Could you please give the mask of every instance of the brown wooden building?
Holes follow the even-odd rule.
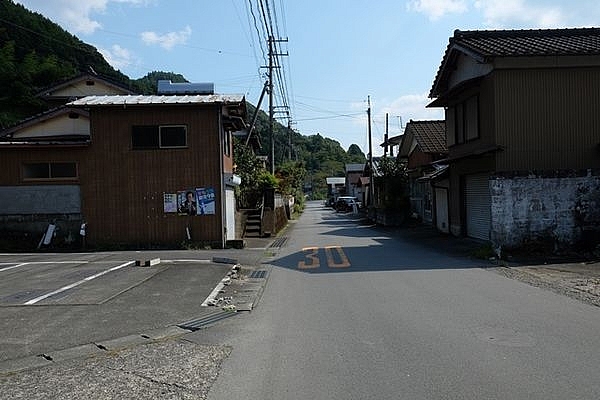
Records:
[[[445,107],[449,171],[450,229],[452,233],[493,241],[497,246],[514,246],[528,240],[546,240],[571,243],[580,240],[587,230],[600,226],[598,207],[600,203],[600,112],[600,28],[576,29],[487,31],[456,31],[450,40],[430,93],[435,100],[430,107]]]
[[[6,140],[0,144],[0,205],[21,204],[9,213],[5,212],[5,222],[10,219],[14,224],[33,215],[40,223],[66,219],[86,222],[86,241],[95,244],[121,244],[145,246],[178,244],[186,240],[224,244],[227,240],[236,239],[233,158],[231,133],[244,128],[246,110],[244,96],[207,95],[115,96],[90,96],[69,103],[69,107],[79,108],[89,116],[90,136],[84,139],[39,139]],[[183,205],[189,192],[194,204],[193,209]],[[36,210],[36,198],[43,202],[44,206]]]

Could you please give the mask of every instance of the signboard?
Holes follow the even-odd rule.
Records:
[[[198,204],[197,211],[197,215],[214,215],[216,210],[215,201],[215,195],[214,188],[196,188],[196,196]]]
[[[211,187],[206,188],[197,188],[178,191],[177,193],[163,193],[163,207],[165,213],[177,213],[180,215],[215,215],[216,211],[215,190]]]

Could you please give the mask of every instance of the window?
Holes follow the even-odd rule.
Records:
[[[75,162],[45,162],[41,163],[27,163],[23,164],[23,180],[46,180],[75,179],[78,177],[77,170],[77,166]]]
[[[170,148],[181,148],[187,146],[187,127],[184,125],[165,125],[161,126],[153,125],[138,125],[132,127],[132,149],[147,149]]]
[[[446,112],[447,136],[447,143],[449,147],[455,144],[461,144],[479,138],[479,100],[478,96],[473,96],[465,101],[448,108]]]
[[[224,145],[224,154],[228,157],[232,156],[231,155],[231,132],[227,130],[225,130],[223,134],[224,134],[223,147]]]
[[[479,113],[478,103],[478,96],[475,96],[468,99],[465,103],[465,140],[468,141],[476,139],[479,137],[479,121],[478,117]]]

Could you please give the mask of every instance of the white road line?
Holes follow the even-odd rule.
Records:
[[[134,264],[134,261],[130,261],[114,267],[96,274],[89,276],[79,281],[63,287],[54,291],[30,300],[24,303],[24,305],[32,305],[40,301],[75,287],[99,277],[130,265]]]
[[[8,267],[0,268],[0,272],[7,271],[5,270],[9,270],[30,264],[26,262],[24,263],[22,263]]]

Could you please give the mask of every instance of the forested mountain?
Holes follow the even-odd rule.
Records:
[[[46,110],[48,105],[35,96],[43,89],[84,72],[93,71],[103,77],[121,84],[135,92],[143,94],[156,94],[157,80],[168,79],[174,82],[188,82],[184,76],[171,72],[154,71],[141,78],[133,80],[113,68],[94,47],[82,41],[45,17],[9,0],[0,0],[0,109],[0,131],[30,116]],[[276,122],[274,127],[275,137],[275,165],[280,165],[287,160],[303,162],[311,178],[316,192],[325,192],[325,176],[343,176],[345,163],[364,162],[366,157],[355,144],[346,152],[338,142],[320,135],[305,136]],[[270,155],[270,145],[268,116],[260,110],[255,130],[263,146],[259,154]],[[249,120],[254,114],[255,107],[248,103]]]

